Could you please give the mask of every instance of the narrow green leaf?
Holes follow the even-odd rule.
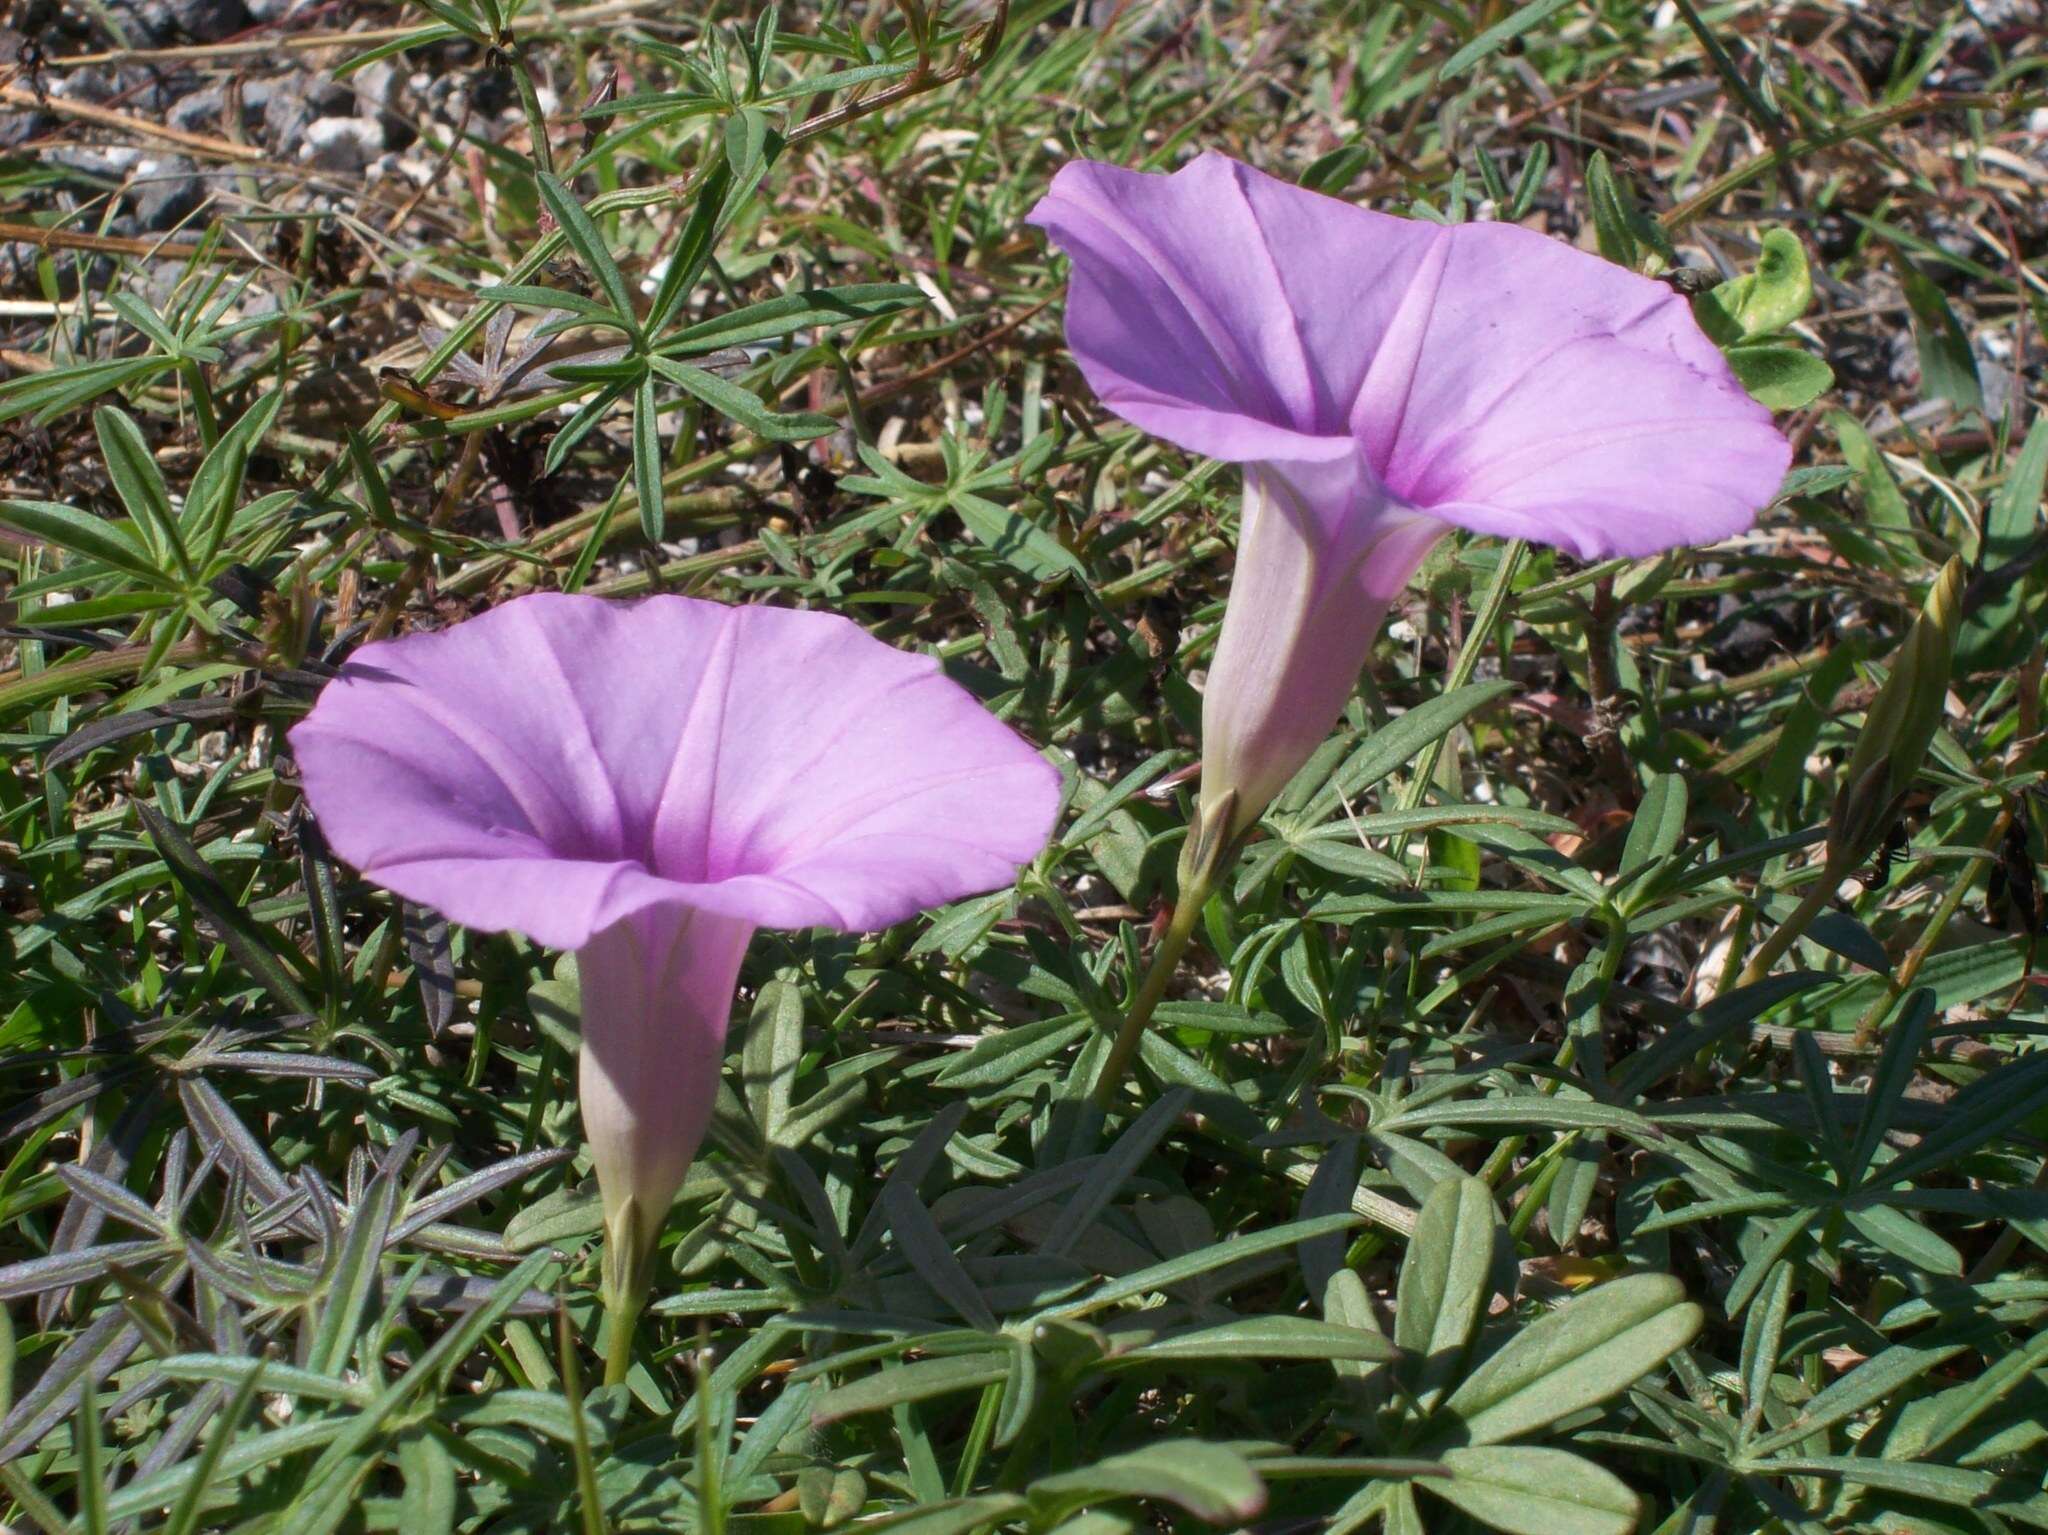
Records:
[[[193,570],[171,503],[170,491],[137,424],[125,411],[109,404],[94,411],[94,425],[110,479],[132,522],[150,538],[159,557],[168,554],[189,581]]]
[[[581,261],[600,287],[623,329],[637,339],[642,333],[625,278],[609,252],[604,237],[573,192],[554,175],[542,171],[536,179],[544,202]]]
[[[1510,12],[1506,18],[1481,33],[1460,49],[1442,66],[1437,75],[1438,82],[1448,81],[1499,50],[1570,4],[1574,0],[1530,0]]]
[[[650,544],[659,544],[665,532],[665,496],[662,478],[663,463],[658,421],[658,405],[653,374],[642,374],[635,391],[632,419],[632,469],[641,531]]]
[[[1466,1350],[1485,1312],[1499,1221],[1489,1187],[1478,1179],[1461,1176],[1438,1182],[1423,1203],[1400,1270],[1393,1339],[1415,1359],[1417,1403],[1426,1413],[1459,1371]]]
[[[768,442],[797,442],[823,436],[837,429],[837,423],[830,417],[811,412],[779,413],[766,408],[752,391],[708,371],[661,356],[650,356],[646,361],[654,371]]]
[[[269,936],[236,901],[186,834],[151,805],[138,801],[134,807],[145,829],[162,854],[180,884],[239,963],[267,990],[275,1001],[292,1013],[311,1015],[319,1013],[295,975],[270,942]]]
[[[367,1184],[349,1217],[338,1257],[327,1277],[319,1313],[306,1360],[307,1370],[336,1376],[348,1366],[365,1315],[378,1288],[384,1251],[399,1193],[396,1154],[387,1154]]]
[[[1815,1396],[1790,1423],[1754,1442],[1747,1452],[1753,1457],[1763,1458],[1842,1422],[1876,1404],[1891,1399],[1914,1381],[1964,1350],[1966,1345],[1954,1344],[1936,1347],[1893,1346],[1869,1358]]]
[[[1984,401],[1971,341],[1934,281],[1894,245],[1892,251],[1893,263],[1913,318],[1913,329],[1921,375],[1920,395],[1925,400],[1945,399],[1961,410],[1980,410]]]
[[[64,504],[39,501],[0,500],[0,525],[98,563],[159,588],[177,590],[177,585],[138,542],[125,535],[118,526]]]
[[[1213,1359],[1316,1359],[1385,1362],[1398,1357],[1399,1348],[1381,1333],[1302,1316],[1268,1315],[1166,1333],[1119,1356],[1121,1362],[1193,1361]]]
[[[829,1390],[817,1399],[812,1414],[814,1423],[821,1425],[907,1403],[986,1387],[1004,1380],[1012,1369],[1008,1352],[988,1352],[928,1359],[895,1365]]]

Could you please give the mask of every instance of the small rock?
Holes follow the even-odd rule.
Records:
[[[272,88],[265,93],[263,100],[264,129],[281,155],[297,150],[308,127],[316,118],[346,115],[354,110],[353,94],[326,79],[308,83],[294,81],[291,88]]]
[[[301,157],[319,168],[335,171],[360,171],[384,150],[384,131],[377,121],[353,117],[328,117],[315,120],[307,127]]]
[[[216,85],[179,97],[166,112],[166,123],[182,132],[219,133],[226,106],[226,90]]]
[[[130,45],[218,42],[248,28],[251,18],[243,0],[102,0],[105,19],[124,34]]]
[[[364,67],[352,77],[359,111],[364,116],[375,116],[383,109],[393,106],[397,99],[401,78],[395,65],[390,60],[379,60]]]
[[[138,163],[130,197],[133,220],[140,229],[154,232],[170,229],[193,214],[205,199],[204,185],[193,162],[179,157],[170,157],[159,161]]]
[[[55,119],[44,113],[34,110],[0,113],[0,151],[16,149],[50,132],[55,126]]]

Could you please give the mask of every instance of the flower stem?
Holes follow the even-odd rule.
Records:
[[[605,1386],[624,1384],[632,1363],[635,1330],[651,1287],[654,1247],[653,1235],[641,1233],[636,1201],[628,1198],[606,1222],[602,1263],[601,1296],[605,1314],[604,1326]]]
[[[623,1302],[607,1302],[605,1310],[605,1386],[624,1384],[633,1360],[633,1342],[639,1315],[644,1305],[644,1294],[636,1300]]]
[[[1227,792],[1215,802],[1197,807],[1178,869],[1178,900],[1169,923],[1093,1086],[1092,1099],[1097,1109],[1106,1113],[1141,1044],[1145,1029],[1164,994],[1193,935],[1203,908],[1216,889],[1241,840],[1231,830],[1238,802],[1236,791]]]
[[[1106,1112],[1114,1101],[1115,1093],[1137,1053],[1150,1020],[1164,994],[1191,939],[1210,892],[1206,889],[1183,888],[1167,929],[1154,954],[1144,978],[1097,1077],[1092,1094],[1096,1107]]]
[[[1747,963],[1738,982],[1738,986],[1747,986],[1764,978],[1778,959],[1786,953],[1825,906],[1840,882],[1840,877],[1831,860],[1792,914],[1776,927]]]
[[[1893,976],[1887,979],[1883,994],[1874,1000],[1859,1022],[1852,1041],[1856,1049],[1868,1048],[1886,1014],[1913,986],[1919,972],[1974,884],[1988,860],[1974,860],[1956,877],[1910,950],[1904,955]],[[2010,805],[1999,813],[1984,843],[1994,859],[2015,814]]]

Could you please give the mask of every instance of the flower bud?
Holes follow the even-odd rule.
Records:
[[[1964,568],[1960,559],[1951,558],[1933,582],[1921,611],[1905,637],[1891,671],[1868,711],[1834,804],[1828,828],[1827,850],[1829,866],[1843,872],[1868,859],[1898,815],[1901,803],[1923,763],[1943,716],[1961,614]]]

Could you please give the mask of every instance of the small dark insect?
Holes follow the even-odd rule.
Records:
[[[584,125],[580,154],[585,157],[590,154],[611,114],[599,111],[616,100],[619,77],[617,68],[610,68],[592,89],[582,106]]]
[[[1866,888],[1882,888],[1890,883],[1893,863],[1903,857],[1910,846],[1910,835],[1903,820],[1895,822],[1867,870],[1857,876],[1858,882]]]
[[[1683,296],[1692,297],[1718,287],[1723,279],[1711,269],[1702,267],[1677,267],[1659,274],[1659,279]]]
[[[2033,934],[2043,931],[2043,894],[2039,871],[2031,855],[2024,818],[2015,815],[2002,838],[1998,859],[1991,871],[1987,886],[1988,913],[2006,929]]]
[[[825,467],[811,462],[800,448],[784,443],[780,449],[780,463],[785,479],[795,490],[800,500],[802,512],[807,520],[827,510],[838,486],[838,477]],[[692,360],[698,366],[719,363],[719,356],[714,356]],[[709,371],[719,372],[720,368],[714,366]]]

